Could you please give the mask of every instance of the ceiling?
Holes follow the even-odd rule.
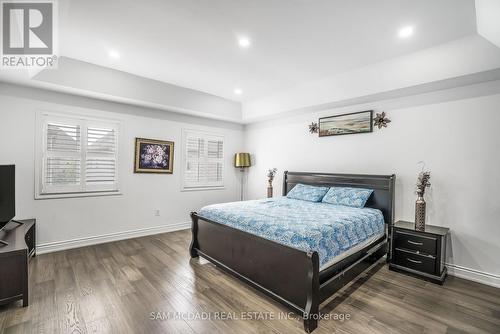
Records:
[[[236,101],[249,101],[302,83],[316,80],[451,41],[476,32],[474,0],[261,0],[105,0],[65,0],[59,2],[59,43],[60,55],[209,93]],[[416,30],[412,37],[404,40],[398,38],[398,29],[410,25]],[[252,41],[248,49],[239,48],[237,41],[239,36],[246,36]],[[119,60],[109,57],[110,50],[120,53]],[[242,88],[243,95],[234,95],[234,88]]]

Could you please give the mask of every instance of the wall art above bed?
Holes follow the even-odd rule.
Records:
[[[341,135],[373,132],[373,109],[368,111],[365,111],[345,114],[320,118],[319,121],[319,137]]]

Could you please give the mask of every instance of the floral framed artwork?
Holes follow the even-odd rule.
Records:
[[[135,154],[134,173],[160,173],[173,174],[173,169],[174,143],[175,142],[141,138],[136,138],[135,143]]]

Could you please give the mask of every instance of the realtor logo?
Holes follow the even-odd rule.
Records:
[[[31,0],[30,2],[22,1],[11,1],[1,0],[2,18],[2,68],[52,67],[54,67],[57,58],[54,54],[54,2],[49,0],[43,1]]]

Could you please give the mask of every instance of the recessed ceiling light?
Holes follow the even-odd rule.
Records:
[[[234,90],[234,94],[238,95],[242,95],[243,91],[239,88],[235,88]]]
[[[108,52],[108,56],[113,59],[119,59],[120,57],[120,53],[115,50],[109,50]]]
[[[413,26],[405,26],[399,30],[398,36],[401,38],[407,38],[413,35],[414,31],[414,30]]]
[[[238,45],[242,48],[248,48],[250,46],[251,42],[249,38],[245,37],[240,37],[238,40]]]

